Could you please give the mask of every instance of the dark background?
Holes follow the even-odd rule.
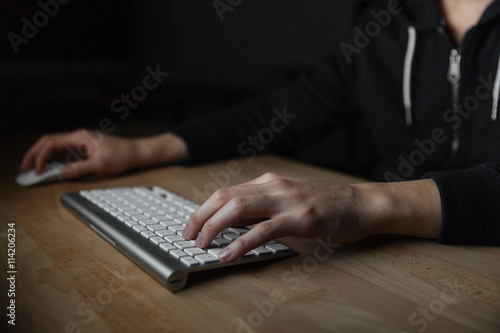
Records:
[[[337,50],[342,37],[353,28],[347,22],[354,2],[337,0],[244,0],[231,11],[226,11],[222,22],[211,0],[198,1],[166,0],[143,1],[113,0],[95,2],[72,0],[64,5],[59,4],[59,11],[25,44],[19,45],[19,53],[15,53],[7,36],[10,31],[22,36],[23,16],[32,22],[36,13],[42,11],[38,1],[3,0],[0,4],[0,28],[2,33],[0,47],[0,100],[2,137],[23,135],[35,138],[44,133],[70,130],[82,127],[98,128],[101,118],[110,118],[116,127],[112,134],[132,136],[154,134],[193,115],[206,114],[245,98],[278,88],[295,77],[303,70],[314,65],[331,52]],[[162,71],[170,72],[169,77],[123,120],[110,110],[112,102],[142,82],[146,65],[155,68],[158,63]],[[302,159],[330,166],[335,163],[319,153],[323,150],[321,144],[297,155]],[[41,0],[45,3],[55,3],[55,0]]]

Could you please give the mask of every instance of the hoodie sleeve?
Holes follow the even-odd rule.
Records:
[[[188,147],[188,159],[183,163],[192,164],[234,156],[243,156],[254,157],[257,153],[270,152],[281,154],[289,154],[305,147],[324,136],[337,126],[342,127],[347,122],[351,121],[355,113],[353,104],[351,84],[348,78],[346,66],[341,66],[341,54],[332,56],[316,69],[307,72],[300,79],[275,93],[245,101],[234,106],[206,116],[191,119],[170,131],[184,139]]]
[[[433,172],[429,174],[437,185],[440,193],[442,209],[442,224],[440,233],[437,241],[446,244],[491,245],[500,245],[500,163],[486,163],[470,169],[462,170]]]

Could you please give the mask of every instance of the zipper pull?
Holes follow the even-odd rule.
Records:
[[[461,55],[457,49],[454,49],[451,51],[449,65],[448,77],[447,77],[449,82],[453,84],[457,84],[459,82],[461,77],[460,70]]]

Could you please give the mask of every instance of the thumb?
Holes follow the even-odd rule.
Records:
[[[72,179],[79,178],[96,171],[96,167],[94,162],[89,159],[85,159],[71,163],[65,166],[61,171],[61,177],[64,179]]]

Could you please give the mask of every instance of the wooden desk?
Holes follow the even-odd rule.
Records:
[[[1,177],[0,203],[2,279],[2,325],[6,324],[7,285],[5,275],[7,270],[6,237],[8,222],[15,222],[16,236],[16,328],[21,332],[250,332],[319,332],[323,331],[352,332],[498,332],[500,328],[500,247],[444,246],[431,241],[402,237],[373,237],[355,244],[326,249],[315,239],[283,238],[283,242],[297,251],[298,256],[267,263],[258,263],[242,267],[232,267],[190,275],[187,289],[175,294],[171,293],[67,211],[58,200],[64,192],[104,187],[161,185],[189,198],[195,198],[194,188],[203,192],[207,184],[215,183],[211,175],[226,170],[226,162],[190,168],[168,167],[148,170],[110,179],[62,183],[27,189],[18,187],[13,181],[16,169],[3,170]],[[355,178],[271,156],[263,156],[250,163],[240,159],[241,173],[230,177],[230,184],[236,184],[258,176],[267,171],[339,182],[354,182]]]

